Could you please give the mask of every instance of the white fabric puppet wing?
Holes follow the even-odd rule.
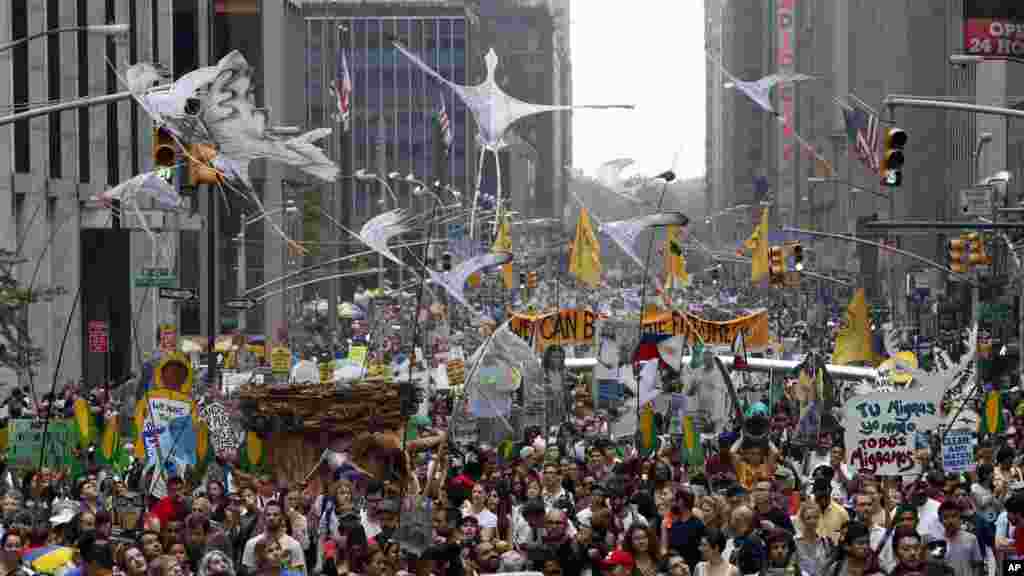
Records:
[[[400,266],[406,266],[390,249],[387,244],[392,237],[410,231],[409,226],[405,222],[406,218],[404,210],[392,210],[378,215],[365,223],[359,233],[359,237],[367,246]]]
[[[473,310],[473,308],[466,298],[463,289],[470,276],[483,269],[506,264],[512,261],[512,254],[505,252],[489,252],[474,257],[461,263],[448,273],[439,273],[432,270],[428,270],[432,279],[443,287],[455,299],[468,309]]]

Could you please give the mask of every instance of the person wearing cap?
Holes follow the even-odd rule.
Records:
[[[831,495],[832,488],[830,478],[820,476],[813,481],[811,491],[811,500],[804,505],[816,505],[820,514],[817,532],[819,536],[829,539],[834,544],[839,544],[842,527],[849,521],[849,513],[833,499]]]

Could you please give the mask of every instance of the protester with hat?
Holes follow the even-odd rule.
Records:
[[[632,573],[635,563],[633,556],[628,552],[622,549],[618,549],[611,552],[602,560],[601,565],[609,576],[626,576]]]
[[[150,510],[150,513],[159,519],[162,525],[165,525],[172,520],[183,520],[188,512],[185,500],[184,482],[180,477],[172,476],[166,479],[166,485],[167,495],[159,500]]]

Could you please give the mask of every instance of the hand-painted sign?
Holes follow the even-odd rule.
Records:
[[[762,310],[755,313],[726,321],[708,321],[688,312],[678,311],[663,311],[653,314],[645,313],[643,324],[645,333],[654,332],[673,336],[684,335],[688,344],[695,344],[698,340],[703,341],[705,345],[718,345],[731,346],[741,330],[744,335],[744,343],[748,349],[759,349],[767,347],[770,343],[768,310]]]
[[[291,364],[291,354],[289,348],[282,346],[274,347],[271,353],[271,366],[274,374],[287,374],[290,372]]]
[[[977,436],[974,430],[967,428],[949,430],[944,436],[942,451],[944,472],[949,473],[973,472],[977,466],[974,457],[975,446],[977,442]]]
[[[545,315],[527,315],[519,314],[513,315],[510,326],[512,331],[526,340],[533,338],[536,349],[543,351],[550,345],[563,344],[593,344],[595,335],[595,322],[598,317],[596,313],[588,309],[562,309],[557,314],[553,312]]]
[[[920,465],[914,458],[915,434],[935,428],[939,422],[941,389],[935,387],[896,392],[880,392],[852,398],[845,404],[845,443],[847,450],[848,464],[855,469],[872,474],[891,475],[908,475],[920,472]]]
[[[28,419],[16,419],[10,421],[7,456],[8,466],[17,469],[35,468],[41,466],[58,468],[70,465],[74,458],[72,447],[77,445],[77,435],[71,420],[51,420],[47,427],[42,420],[36,421]],[[44,427],[45,431],[46,456],[43,460]]]
[[[135,424],[139,435],[135,442],[137,458],[145,458],[148,465],[174,463],[181,471],[185,465],[195,465],[195,421],[197,417],[193,403],[189,397],[182,393],[168,389],[159,389],[147,393],[136,405]]]

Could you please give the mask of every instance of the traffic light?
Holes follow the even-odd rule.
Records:
[[[802,271],[804,267],[803,262],[803,252],[802,247],[798,242],[792,246],[792,253],[794,261],[794,269],[798,272]]]
[[[949,268],[956,273],[963,274],[967,272],[967,261],[966,257],[968,249],[968,242],[966,238],[962,236],[961,237],[952,239],[948,242],[948,248]]]
[[[777,286],[783,285],[785,281],[786,268],[784,251],[782,247],[776,246],[769,247],[769,276],[771,284]]]
[[[163,128],[155,128],[153,133],[152,150],[152,156],[156,166],[165,168],[175,166],[177,159],[177,145],[171,133]]]
[[[217,155],[217,150],[212,146],[205,144],[193,144],[188,146],[188,157],[189,181],[192,186],[197,186],[201,184],[218,185],[223,182],[221,174],[209,164]]]
[[[452,270],[452,254],[449,252],[445,252],[442,256],[442,269],[444,272],[448,272]]]
[[[904,163],[904,147],[907,141],[907,135],[905,131],[899,128],[889,128],[886,132],[884,154],[881,163],[880,168],[882,179],[882,184],[889,187],[897,187],[901,186],[902,180],[902,170]]]
[[[527,286],[527,276],[526,272],[520,272],[519,275],[519,286],[522,288]]]
[[[538,274],[535,270],[528,273],[528,279],[527,286],[532,290],[537,288],[538,282]]]
[[[986,253],[984,239],[981,235],[975,233],[968,236],[970,247],[970,252],[968,261],[970,266],[974,267],[979,266],[990,266],[992,263],[992,257]]]

